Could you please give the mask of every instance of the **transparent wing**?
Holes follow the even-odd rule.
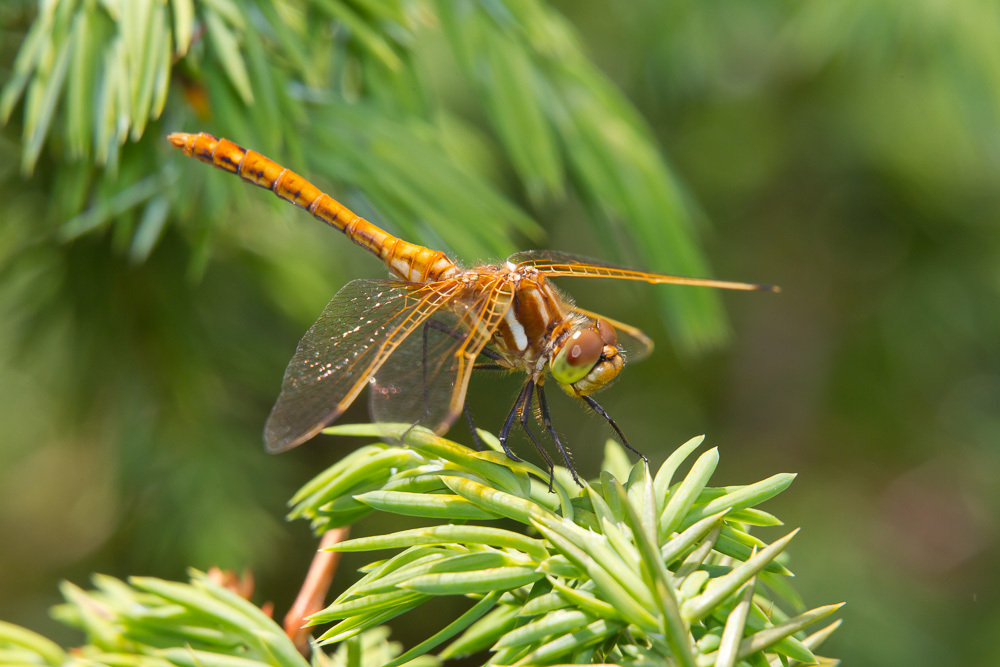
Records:
[[[370,399],[372,416],[379,422],[420,424],[440,433],[446,432],[461,412],[471,372],[477,356],[490,340],[510,306],[512,300],[510,284],[495,279],[454,295],[448,307],[439,310],[423,322],[419,331],[414,332],[375,373]]]
[[[644,359],[650,355],[654,348],[654,341],[641,330],[635,327],[594,312],[586,310],[574,305],[572,310],[591,319],[603,319],[610,323],[615,329],[620,343],[626,354],[627,362],[635,362]]]
[[[635,270],[604,263],[598,260],[566,253],[546,250],[534,250],[515,253],[506,260],[518,266],[532,266],[547,277],[594,277],[633,280],[656,284],[676,284],[740,290],[756,290],[779,291],[777,287],[771,285],[691,278]]]
[[[265,443],[269,451],[280,452],[295,446],[311,438],[346,410],[375,373],[395,351],[427,319],[446,306],[459,285],[450,281],[425,285],[381,280],[355,280],[344,286],[328,304],[319,318],[301,340],[284,376],[282,390],[265,426]]]

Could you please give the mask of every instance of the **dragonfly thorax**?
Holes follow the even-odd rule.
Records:
[[[580,313],[571,300],[552,285],[533,267],[508,264],[483,266],[468,272],[479,277],[500,275],[511,288],[511,303],[493,337],[493,343],[505,366],[525,370],[535,383],[541,383],[547,370],[566,392],[577,397],[589,395],[609,384],[622,370],[624,363],[614,327],[604,318],[592,318]]]

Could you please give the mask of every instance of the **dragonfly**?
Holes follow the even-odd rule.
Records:
[[[577,476],[569,451],[554,428],[544,387],[547,377],[606,421],[626,447],[641,456],[593,395],[616,379],[624,367],[627,347],[632,361],[650,354],[653,341],[637,328],[579,307],[549,280],[555,277],[599,278],[741,290],[780,291],[771,285],[682,277],[630,269],[571,254],[546,250],[518,252],[499,263],[463,268],[443,253],[400,239],[354,213],[301,176],[258,153],[209,134],[172,133],[167,140],[186,155],[233,174],[304,209],[380,259],[394,278],[385,280],[356,279],[341,288],[301,340],[285,372],[280,394],[265,424],[264,441],[269,452],[282,452],[309,440],[345,412],[367,386],[370,390],[370,409],[375,422],[421,425],[443,435],[464,411],[474,438],[478,437],[465,403],[470,377],[475,370],[523,372],[527,377],[497,437],[508,458],[519,461],[507,441],[517,421],[547,464],[551,475],[554,461],[531,429],[530,416],[535,413],[576,480]]]

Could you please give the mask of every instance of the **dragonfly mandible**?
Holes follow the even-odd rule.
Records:
[[[575,479],[577,475],[568,450],[553,427],[543,385],[548,374],[568,395],[575,397],[608,422],[626,447],[635,452],[616,423],[592,396],[618,376],[625,364],[624,338],[634,344],[633,360],[651,352],[653,342],[637,328],[580,308],[550,282],[549,278],[590,277],[743,290],[779,290],[775,286],[673,276],[629,269],[566,253],[541,250],[514,253],[503,262],[463,269],[441,252],[404,241],[360,217],[302,177],[262,155],[206,133],[172,133],[167,139],[186,155],[232,173],[308,211],[381,259],[395,280],[355,280],[342,287],[302,339],[285,372],[281,392],[265,426],[264,439],[269,452],[282,452],[310,439],[341,415],[366,387],[370,387],[372,417],[379,422],[421,424],[443,435],[463,412],[469,379],[475,369],[519,371],[528,376],[502,427],[498,440],[509,458],[519,460],[507,443],[513,426],[517,420],[552,471],[554,463],[529,426],[534,404],[550,437]]]

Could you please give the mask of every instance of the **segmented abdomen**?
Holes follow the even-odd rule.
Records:
[[[236,174],[245,181],[270,190],[280,197],[306,210],[318,219],[342,231],[355,243],[367,249],[381,259],[396,276],[405,281],[424,283],[449,278],[458,273],[459,268],[440,251],[436,251],[399,239],[354,213],[301,176],[258,153],[246,150],[233,142],[206,134],[172,133],[167,139],[187,155],[226,171]]]

